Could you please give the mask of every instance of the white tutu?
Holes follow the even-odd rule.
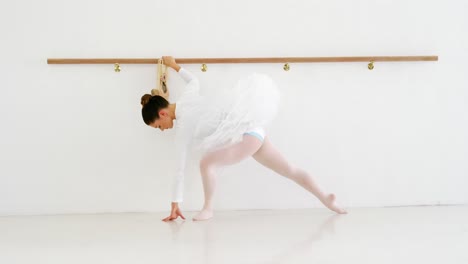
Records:
[[[268,75],[255,73],[240,79],[235,86],[210,97],[206,98],[209,105],[204,112],[200,114],[199,119],[194,132],[200,140],[197,145],[204,151],[212,151],[241,141],[244,133],[258,127],[264,127],[270,123],[275,117],[277,113],[280,101],[280,92],[273,80]]]

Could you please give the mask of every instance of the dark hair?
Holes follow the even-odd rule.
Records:
[[[159,117],[159,112],[160,110],[168,107],[169,106],[169,102],[164,98],[160,96],[153,96],[149,94],[146,94],[141,97],[141,105],[143,106],[142,111],[142,116],[145,123],[145,124],[149,125],[161,117]]]

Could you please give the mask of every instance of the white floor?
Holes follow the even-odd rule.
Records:
[[[348,215],[335,215],[324,209],[269,211],[239,211],[217,212],[214,219],[204,222],[194,222],[190,220],[167,223],[160,221],[166,214],[144,214],[140,213],[116,214],[0,217],[0,264],[33,263],[61,264],[124,263],[140,264],[145,263],[290,263],[426,263],[468,263],[468,206],[439,206],[435,207],[415,207],[350,209]],[[186,212],[187,217],[193,216],[196,212]]]

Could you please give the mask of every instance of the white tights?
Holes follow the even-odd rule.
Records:
[[[217,168],[238,163],[243,160],[251,156],[259,163],[275,172],[292,180],[317,197],[329,209],[341,214],[347,212],[335,203],[335,195],[324,193],[311,175],[299,168],[292,166],[273,145],[266,136],[263,142],[254,136],[250,135],[244,135],[242,141],[231,146],[215,151],[207,153],[200,161],[200,170],[202,178],[205,197],[205,202],[202,211],[195,216],[192,220],[207,220],[213,216],[213,198],[216,186],[217,177],[216,172]]]

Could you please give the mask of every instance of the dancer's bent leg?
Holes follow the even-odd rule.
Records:
[[[331,210],[341,214],[347,213],[346,211],[337,205],[335,201],[336,198],[334,194],[325,193],[319,186],[312,176],[303,170],[299,168],[292,166],[266,137],[265,139],[263,144],[260,148],[253,156],[254,159],[263,165],[279,174],[292,180],[307,190],[314,195],[327,207]]]
[[[206,220],[212,217],[213,213],[213,197],[216,185],[216,169],[220,167],[235,164],[253,155],[261,146],[263,142],[256,137],[249,135],[244,135],[242,141],[233,145],[219,150],[207,153],[200,161],[200,167],[205,197],[205,202],[202,211],[195,216],[192,220]]]

